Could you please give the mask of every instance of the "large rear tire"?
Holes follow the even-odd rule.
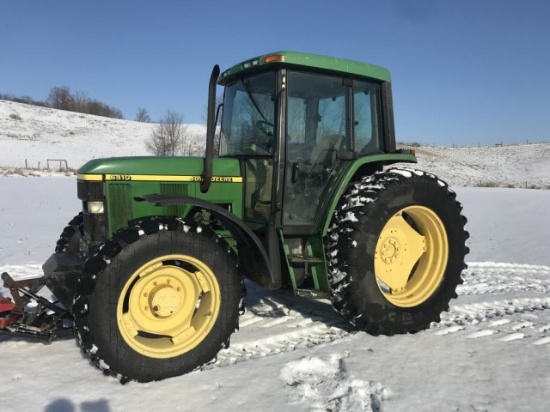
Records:
[[[178,220],[149,219],[132,227],[120,230],[86,262],[78,287],[73,311],[81,347],[95,365],[108,374],[117,377],[123,382],[130,380],[144,382],[163,379],[187,373],[212,360],[221,348],[228,347],[230,335],[236,330],[243,292],[242,280],[238,274],[236,260],[225,242],[207,227],[189,226]]]
[[[464,257],[469,252],[465,244],[468,234],[464,229],[466,219],[461,213],[462,208],[455,195],[445,183],[433,176],[417,170],[405,169],[392,169],[386,172],[377,173],[351,185],[340,201],[330,226],[327,247],[327,256],[329,263],[329,280],[334,308],[358,328],[375,335],[386,334],[413,333],[429,327],[430,323],[439,321],[441,312],[448,310],[450,300],[457,297],[455,290],[462,283],[461,272],[465,268]]]

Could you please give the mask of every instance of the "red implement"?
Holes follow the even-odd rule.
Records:
[[[0,296],[0,329],[4,329],[14,324],[20,316],[19,314],[9,314],[15,307],[15,305],[10,298]]]

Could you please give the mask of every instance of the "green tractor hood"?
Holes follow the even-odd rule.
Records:
[[[141,157],[121,157],[98,159],[91,160],[78,169],[79,178],[90,175],[103,175],[103,180],[148,180],[154,176],[154,180],[171,180],[200,181],[204,166],[204,159],[200,157],[162,157],[145,156]],[[241,173],[238,159],[218,158],[213,161],[213,180],[224,178],[241,177]]]

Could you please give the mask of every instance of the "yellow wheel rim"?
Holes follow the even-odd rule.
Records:
[[[377,283],[380,290],[388,301],[399,307],[414,307],[424,302],[433,295],[443,279],[448,260],[449,250],[448,240],[445,228],[441,220],[434,211],[423,206],[409,206],[392,216],[385,225],[376,244],[374,266]]]
[[[185,255],[173,254],[156,258],[146,263],[131,275],[121,291],[117,306],[117,319],[119,331],[127,344],[135,351],[152,358],[170,358],[186,353],[199,345],[211,331],[218,317],[221,301],[220,289],[216,278],[211,269],[201,260]]]

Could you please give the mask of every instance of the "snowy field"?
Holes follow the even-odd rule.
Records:
[[[550,411],[550,249],[547,235],[550,231],[550,190],[457,187],[458,198],[463,204],[470,234],[467,271],[449,312],[443,314],[441,323],[415,335],[378,337],[352,331],[327,302],[295,298],[290,291],[267,292],[249,283],[245,314],[240,318],[241,330],[233,335],[230,348],[220,353],[217,362],[200,371],[159,382],[121,385],[112,378],[105,377],[83,358],[74,340],[57,341],[48,345],[0,337],[0,411],[91,412],[168,411],[492,411]],[[0,178],[0,270],[19,276],[40,274],[43,261],[51,254],[63,226],[79,211],[75,177],[58,176]],[[37,139],[32,147],[27,140],[6,136],[2,126],[9,115],[5,102],[0,102],[0,166],[22,166],[19,159],[26,157],[36,162],[54,155],[68,160],[70,165],[83,163],[88,157],[143,153],[143,136],[116,146],[106,135],[92,133],[72,144],[52,142],[72,126],[70,118],[61,121],[47,138]],[[550,173],[547,160],[539,158],[529,170],[527,161],[512,171],[520,183],[547,184]],[[465,159],[467,154],[447,157],[454,149],[441,149],[438,168],[418,166],[451,177],[457,172],[452,159]],[[496,163],[482,176],[488,180],[507,178]],[[464,152],[480,152],[467,158],[471,167],[474,157],[482,162],[484,148],[472,148]],[[29,122],[37,120],[24,104],[19,114]],[[516,158],[525,149],[536,145],[513,146]],[[455,178],[477,180],[478,176],[462,174]],[[111,121],[129,127],[133,122]],[[538,151],[547,150],[548,145],[540,145]],[[49,113],[61,117],[68,113]]]

